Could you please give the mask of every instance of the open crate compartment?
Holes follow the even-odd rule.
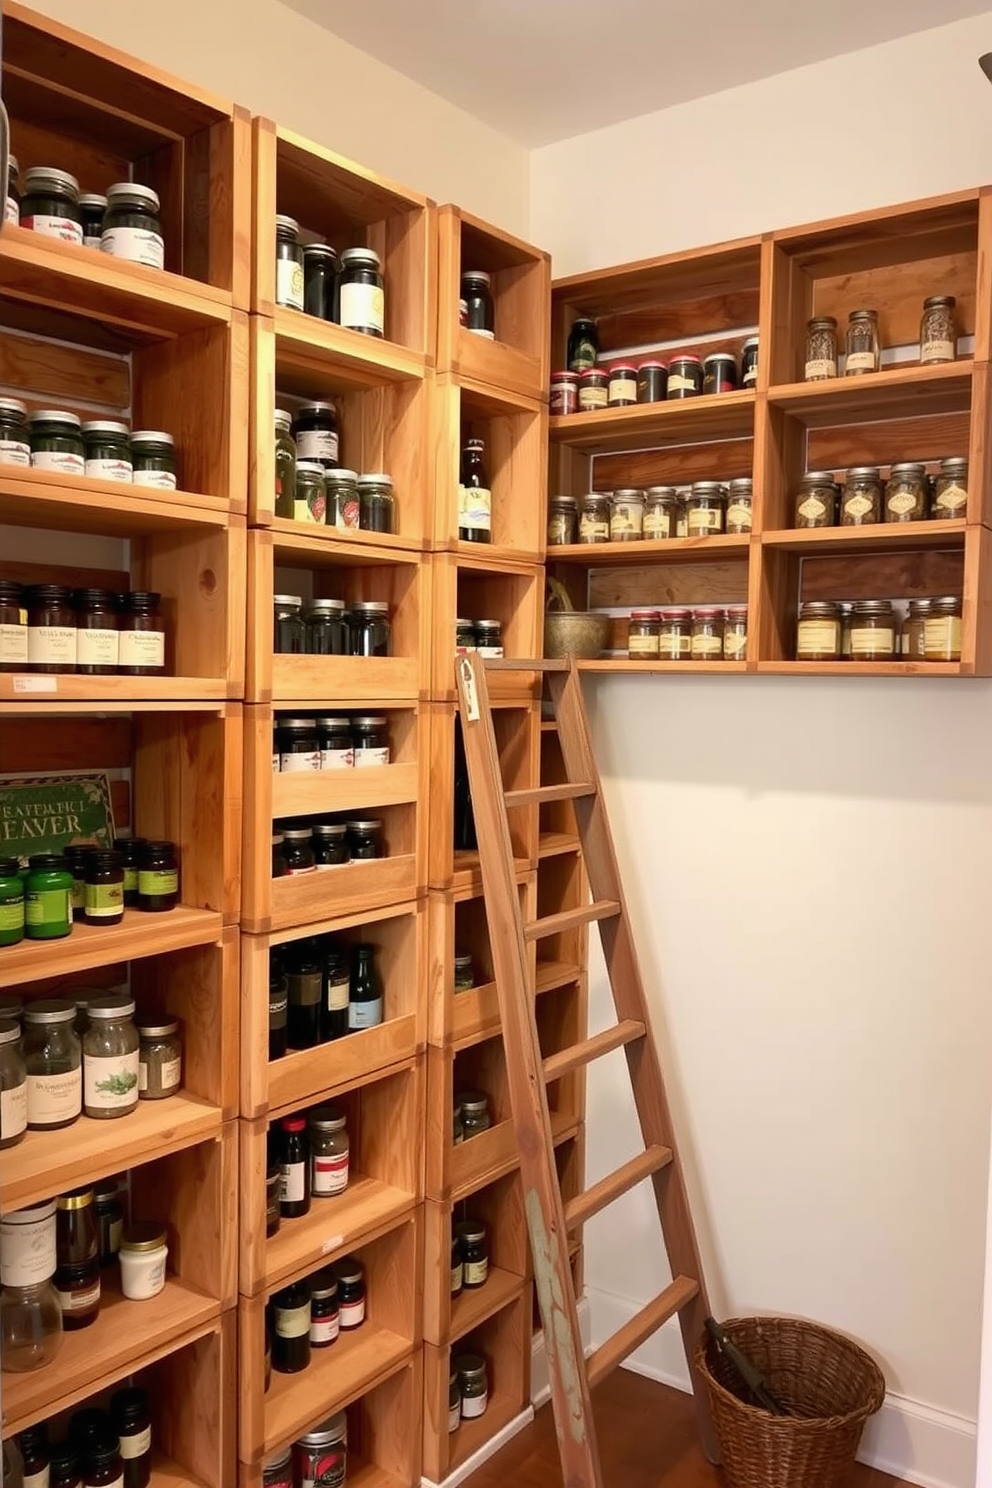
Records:
[[[437,370],[546,401],[549,380],[550,258],[547,253],[486,223],[449,204],[438,211],[439,246]],[[494,311],[494,340],[466,330],[460,324],[459,302],[462,272],[479,269],[490,274]]]
[[[456,1342],[517,1296],[522,1281],[530,1275],[530,1257],[520,1172],[512,1172],[466,1195],[458,1203],[425,1202],[425,1264],[424,1339],[437,1346]],[[454,1225],[465,1219],[479,1220],[487,1227],[488,1275],[482,1286],[464,1288],[453,1298],[449,1282]]]
[[[457,889],[429,892],[430,985],[428,991],[428,1036],[432,1045],[451,1050],[501,1030],[500,1012],[485,903],[479,884],[470,884]],[[536,900],[536,874],[522,873],[517,880],[523,922],[533,919]],[[454,984],[454,955],[472,954],[474,984],[471,989],[456,991]]]
[[[422,901],[410,901],[396,905],[319,921],[295,931],[242,937],[242,1005],[241,1115],[254,1118],[295,1101],[317,1097],[330,1086],[335,1087],[412,1056],[424,1042],[425,1011],[418,993],[425,964],[427,920],[426,907]],[[347,950],[358,943],[376,946],[376,965],[383,984],[383,1023],[373,1028],[353,1031],[345,1037],[302,1050],[289,1050],[282,1058],[268,1059],[268,996],[270,959],[273,952],[291,950],[294,942],[314,936]]]
[[[74,1405],[93,1392],[120,1381],[141,1365],[153,1362],[191,1332],[211,1326],[236,1299],[236,1240],[226,1207],[237,1180],[237,1136],[234,1122],[226,1124],[212,1137],[176,1151],[163,1153],[130,1169],[130,1217],[134,1222],[153,1221],[166,1223],[169,1249],[165,1287],[156,1297],[137,1303],[123,1297],[117,1265],[102,1270],[99,1316],[88,1328],[65,1334],[54,1361],[32,1373],[3,1373],[4,1433],[14,1432]],[[80,1177],[67,1152],[60,1179],[53,1176],[52,1196],[78,1186]],[[112,1148],[105,1154],[104,1177],[118,1173],[121,1154]]]
[[[455,758],[460,721],[456,703],[436,703],[431,706],[431,810],[429,834],[429,880],[431,888],[481,888],[481,871],[478,850],[454,849]],[[539,768],[539,705],[527,701],[515,703],[500,699],[493,707],[493,723],[505,791],[536,788]],[[518,876],[535,868],[537,850],[537,810],[535,806],[512,807],[508,815],[515,870]]]
[[[456,621],[459,617],[475,621],[489,619],[500,621],[504,657],[515,660],[539,658],[543,652],[544,573],[540,566],[492,561],[483,556],[437,553],[432,560],[434,617],[432,638],[433,656],[432,698],[436,701],[456,701],[455,677]],[[539,697],[540,685],[538,673],[522,671],[494,671],[486,675],[491,700],[520,700]]]
[[[167,1345],[153,1362],[130,1368],[111,1385],[75,1398],[72,1408],[108,1408],[114,1389],[133,1385],[146,1391],[151,1419],[152,1482],[175,1488],[235,1488],[235,1352],[235,1313],[229,1310],[214,1320],[191,1329],[180,1341]],[[50,1441],[62,1440],[67,1435],[70,1407],[40,1417],[47,1422]],[[5,1419],[4,1438],[14,1433]]]
[[[239,1418],[239,1455],[242,1463],[256,1463],[299,1437],[305,1430],[385,1382],[414,1357],[420,1342],[421,1316],[420,1284],[423,1256],[422,1222],[419,1209],[402,1217],[382,1233],[359,1244],[350,1253],[364,1264],[366,1285],[366,1318],[360,1327],[342,1333],[330,1347],[312,1351],[308,1368],[294,1375],[273,1371],[270,1390],[264,1391],[264,1321],[266,1293],[241,1298],[239,1306],[239,1336],[241,1399]],[[319,1256],[311,1268],[300,1273],[307,1276],[322,1269]]]
[[[531,1284],[523,1281],[516,1297],[453,1345],[424,1345],[424,1475],[429,1483],[439,1484],[471,1458],[483,1446],[530,1407],[531,1319]],[[449,1433],[448,1407],[451,1359],[463,1353],[481,1354],[487,1362],[488,1404],[484,1414],[474,1419],[462,1420],[455,1431]]]
[[[536,1019],[542,1056],[546,1058],[581,1043],[587,1037],[588,1009],[587,981],[584,974],[560,986],[543,991],[536,1001]],[[579,1069],[547,1085],[548,1107],[561,1130],[581,1121],[585,1107],[585,1070]]]
[[[566,800],[541,803],[539,807],[539,861],[563,852],[574,852],[579,846],[578,824],[574,802]],[[542,726],[540,740],[540,782],[543,787],[569,783],[562,752],[560,736],[553,721],[548,727]]]
[[[375,548],[364,544],[332,545],[307,537],[255,529],[249,533],[248,574],[248,649],[247,698],[254,702],[334,704],[344,700],[377,703],[398,699],[410,701],[427,696],[429,685],[430,627],[430,568],[409,551]],[[349,604],[364,600],[384,601],[389,605],[390,655],[383,657],[298,655],[273,653],[273,594],[296,594],[303,599],[338,598]]]
[[[547,410],[544,404],[507,391],[495,390],[463,378],[439,377],[435,384],[438,436],[437,502],[434,535],[436,544],[466,555],[538,563],[543,560],[545,537]],[[459,496],[461,456],[469,438],[485,440],[484,463],[491,490],[491,530],[488,544],[459,541]]]
[[[539,862],[537,881],[537,919],[581,907],[589,900],[588,882],[581,852],[576,848],[546,857]],[[574,981],[585,966],[588,952],[588,926],[578,926],[569,930],[541,938],[537,943],[536,987],[539,994]]]
[[[563,1202],[566,1206],[585,1189],[585,1129],[582,1125],[569,1138],[558,1145],[555,1150],[555,1160],[559,1186]],[[569,1264],[574,1295],[577,1302],[582,1298],[584,1289],[582,1228],[569,1231],[568,1242]],[[537,1294],[535,1287],[533,1301],[532,1318],[533,1332],[538,1335],[542,1330],[543,1326]]]
[[[55,165],[77,176],[82,191],[105,193],[110,184],[131,179],[154,188],[160,197],[166,273],[129,263],[8,226],[4,230],[5,281],[24,273],[24,259],[37,255],[37,288],[44,299],[53,297],[43,282],[62,267],[85,277],[139,287],[148,295],[195,292],[248,309],[248,260],[244,237],[250,206],[250,128],[246,111],[13,2],[5,10],[2,84],[10,122],[11,146],[22,172],[31,167]]]
[[[432,533],[433,511],[430,387],[420,366],[396,368],[351,360],[313,344],[305,332],[313,318],[288,310],[278,312],[275,325],[258,317],[252,318],[251,335],[253,385],[250,520],[286,533],[298,532],[334,544],[362,540],[376,546],[422,550]],[[360,473],[386,472],[393,479],[395,530],[392,536],[304,524],[275,516],[274,408],[295,414],[303,402],[332,401],[337,409],[340,466]],[[381,342],[331,326],[329,330],[354,339],[370,357]]]

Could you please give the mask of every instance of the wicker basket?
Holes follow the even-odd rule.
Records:
[[[723,1325],[728,1336],[762,1373],[772,1394],[795,1416],[775,1416],[739,1398],[745,1390],[732,1366],[720,1355],[714,1342],[706,1336],[696,1352],[696,1364],[707,1389],[730,1488],[840,1488],[849,1481],[866,1418],[880,1409],[886,1388],[881,1370],[864,1350],[841,1335],[807,1321],[767,1317],[731,1320]]]

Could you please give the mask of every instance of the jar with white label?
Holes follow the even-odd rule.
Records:
[[[851,658],[855,661],[884,661],[894,658],[896,647],[896,623],[892,603],[886,599],[855,602],[851,624]]]
[[[92,1119],[113,1119],[128,1115],[137,1108],[140,1064],[138,1031],[133,1021],[135,1005],[129,994],[107,993],[88,1000],[89,1025],[83,1040],[84,1113]]]
[[[131,433],[132,483],[136,486],[172,491],[177,488],[175,444],[173,436],[166,431],[156,430],[136,430]]]
[[[488,1372],[486,1360],[483,1356],[474,1354],[463,1354],[452,1360],[452,1367],[457,1371],[461,1398],[461,1410],[462,1420],[475,1419],[485,1414],[488,1406]]]
[[[149,1300],[164,1290],[168,1254],[167,1233],[165,1227],[157,1222],[140,1222],[125,1227],[122,1233],[119,1254],[122,1294],[130,1300]]]
[[[637,401],[637,367],[629,363],[618,363],[609,369],[608,396],[608,407],[633,406]]]
[[[579,520],[578,543],[583,544],[606,543],[610,540],[611,496],[605,493],[590,492],[582,497],[579,504]]]
[[[920,331],[920,365],[933,365],[955,361],[957,349],[956,300],[952,295],[928,296],[924,301]]]
[[[666,486],[648,487],[645,493],[645,505],[643,527],[643,537],[647,540],[669,539],[675,537],[678,498],[674,488]]]
[[[10,1019],[0,1019],[0,1149],[8,1148],[22,1141],[27,1128],[27,1075],[21,1043],[21,1030],[19,1024]]]
[[[355,746],[352,730],[351,721],[345,717],[330,715],[316,719],[320,749],[320,766],[321,770],[353,768],[355,762]]]
[[[82,424],[81,429],[85,454],[85,475],[90,478],[130,484],[132,480],[132,463],[130,445],[130,433],[127,423],[113,420],[91,420]]]
[[[82,1110],[82,1053],[80,1041],[74,1030],[76,1010],[73,1002],[61,999],[41,999],[26,1004],[23,1017],[23,1049],[27,1078],[27,1109],[28,1129],[49,1132],[69,1126],[77,1120]]]
[[[384,283],[379,256],[371,249],[363,247],[347,248],[341,255],[341,270],[339,280],[339,318],[341,326],[374,337],[382,338],[384,334],[385,304]]]
[[[350,1145],[346,1114],[334,1106],[322,1106],[310,1111],[308,1118],[311,1160],[311,1193],[314,1198],[335,1196],[345,1191],[348,1185]]]
[[[726,494],[722,483],[714,481],[693,482],[687,504],[688,537],[703,537],[722,534],[724,529]]]
[[[962,601],[960,596],[946,596],[931,600],[923,627],[923,650],[925,660],[929,662],[960,662],[962,639]]]
[[[151,591],[131,591],[123,596],[119,624],[119,672],[124,675],[137,676],[160,676],[165,670],[165,634],[161,610],[161,594]]]
[[[389,739],[386,716],[382,715],[360,715],[351,717],[350,728],[354,743],[353,763],[355,767],[372,767],[389,765],[390,759]]]
[[[316,720],[312,718],[280,717],[276,725],[280,773],[316,772],[322,768],[321,752]]]
[[[941,461],[937,475],[934,498],[930,516],[936,520],[961,520],[966,514],[968,495],[968,459],[964,457],[950,457]]]
[[[0,580],[0,673],[27,670],[28,654],[28,639],[27,612],[23,605],[24,592],[21,585],[11,581]]]
[[[0,401],[0,464],[25,468],[31,465],[31,453],[26,404],[15,398],[3,397]]]
[[[179,1034],[179,1025],[177,1020],[163,1020],[137,1024],[139,1040],[139,1099],[146,1100],[165,1099],[177,1093],[181,1087],[182,1065],[182,1044]]]
[[[161,270],[165,268],[165,247],[161,229],[159,196],[153,188],[134,182],[119,182],[108,186],[106,208],[104,212],[100,246],[102,251],[117,258]]]
[[[29,1372],[49,1365],[60,1350],[63,1334],[61,1309],[51,1280],[56,1268],[56,1203],[53,1198],[37,1206],[7,1214],[0,1221],[0,1346],[4,1372]]]
[[[798,618],[796,660],[818,662],[840,659],[841,628],[838,606],[832,601],[807,601],[801,605]]]
[[[66,243],[82,245],[83,239],[78,180],[68,172],[49,166],[38,166],[26,170],[23,177],[20,211],[20,226],[48,237],[52,237]]]
[[[809,320],[807,324],[805,350],[804,381],[822,381],[836,378],[838,369],[838,353],[837,320],[831,316],[819,316]]]
[[[147,1391],[138,1387],[128,1387],[115,1392],[110,1401],[111,1420],[119,1438],[120,1452],[124,1470],[123,1488],[147,1488],[151,1480],[152,1431]]]
[[[50,584],[28,586],[24,597],[28,616],[27,637],[27,660],[29,669],[34,672],[53,674],[75,672],[77,635],[75,610],[72,605],[72,593],[67,587]]]
[[[692,612],[688,607],[666,607],[660,611],[658,653],[659,659],[669,661],[687,661],[691,659]]]
[[[340,1327],[344,1330],[354,1329],[362,1325],[366,1318],[366,1291],[365,1272],[363,1264],[356,1257],[347,1257],[336,1263],[333,1268],[338,1284],[338,1294],[340,1317]]]
[[[292,217],[279,214],[275,220],[275,303],[279,306],[303,312],[305,287],[303,250],[299,238],[299,223]]]
[[[723,660],[723,636],[725,620],[725,610],[721,607],[706,606],[693,608],[691,648],[691,657],[692,661],[713,662]]]
[[[77,589],[73,596],[76,619],[76,670],[79,675],[112,675],[116,673],[119,660],[119,623],[118,596],[109,590],[95,588]]]
[[[462,1257],[463,1279],[463,1287],[474,1290],[484,1285],[488,1278],[489,1268],[489,1251],[486,1227],[483,1222],[472,1219],[465,1219],[456,1225],[455,1230],[459,1243]]]
[[[860,309],[850,312],[846,340],[845,376],[856,376],[877,372],[880,367],[880,348],[877,310]]]
[[[70,411],[53,409],[41,409],[30,413],[29,421],[32,468],[70,476],[83,475],[85,471],[85,449],[82,437],[80,417]]]

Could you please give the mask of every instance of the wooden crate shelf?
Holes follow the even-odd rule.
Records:
[[[121,503],[121,485],[82,477],[61,476],[47,471],[28,469],[17,471],[7,468],[0,479],[0,521],[9,526],[23,526],[60,532],[70,531],[131,538],[167,533],[179,534],[228,528],[232,519],[230,500],[183,491],[160,492],[132,486],[126,489],[126,502]]]
[[[530,1275],[530,1255],[520,1173],[512,1171],[488,1186],[469,1193],[461,1203],[426,1201],[425,1206],[425,1256],[424,1339],[436,1346],[457,1341],[501,1309],[519,1293],[521,1282]],[[462,1219],[470,1217],[486,1224],[490,1271],[483,1286],[463,1289],[457,1297],[452,1297],[449,1284],[453,1226]]]
[[[968,410],[971,398],[972,363],[969,358],[952,363],[929,366],[896,364],[867,377],[838,378],[827,382],[804,382],[772,387],[768,394],[769,404],[796,418],[809,428],[880,419],[910,419],[923,414],[952,413]]]
[[[679,401],[655,403],[552,416],[549,421],[550,441],[592,453],[608,453],[627,450],[642,450],[653,445],[673,445],[698,442],[701,438],[730,440],[750,438],[755,420],[755,395],[746,391],[702,396]]]
[[[461,553],[436,553],[432,559],[433,589],[432,666],[431,694],[434,701],[456,701],[454,674],[456,618],[493,619],[501,621],[505,657],[519,660],[543,655],[544,570],[534,565],[491,561],[484,555]],[[507,671],[494,673],[487,679],[492,702],[533,699],[539,696],[539,674]]]
[[[550,257],[544,252],[449,204],[438,211],[438,314],[437,365],[440,372],[468,378],[491,387],[546,401],[550,374],[548,330],[550,315]],[[461,272],[477,268],[491,274],[495,316],[495,340],[464,330],[458,322]]]
[[[428,903],[429,935],[428,1031],[430,1043],[452,1052],[500,1032],[500,1012],[485,907],[480,886],[470,885],[447,891],[430,891]],[[476,984],[471,990],[454,992],[454,959],[456,953],[472,953]],[[536,875],[527,872],[517,880],[524,920],[533,919],[536,900]]]

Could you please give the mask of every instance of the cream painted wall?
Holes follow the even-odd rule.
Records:
[[[528,150],[275,0],[170,0],[164,5],[144,0],[40,0],[33,8],[226,97],[443,203],[451,201],[522,234],[528,226]]]

